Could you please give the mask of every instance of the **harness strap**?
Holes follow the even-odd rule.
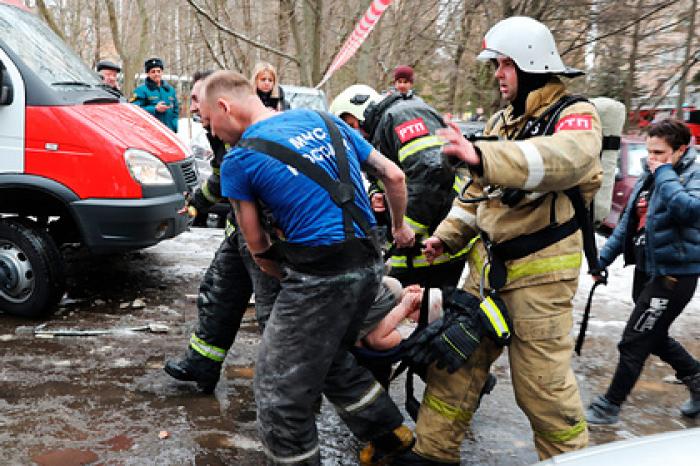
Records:
[[[261,138],[247,138],[239,141],[238,146],[258,151],[296,169],[327,191],[334,203],[342,209],[344,228],[346,238],[351,238],[355,236],[350,218],[357,224],[368,238],[372,237],[370,224],[363,212],[355,203],[355,189],[352,183],[342,179],[338,180],[333,179],[324,169],[310,161],[293,150],[281,144]],[[349,167],[344,146],[337,127],[328,117],[318,112],[328,126],[337,160],[339,176],[346,177],[349,181]]]

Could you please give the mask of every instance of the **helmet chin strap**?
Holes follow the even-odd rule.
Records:
[[[519,116],[524,114],[527,97],[531,92],[544,87],[553,75],[549,73],[531,73],[523,71],[518,67],[516,65],[517,79],[518,77],[517,92],[516,98],[511,103],[514,109],[513,116]]]

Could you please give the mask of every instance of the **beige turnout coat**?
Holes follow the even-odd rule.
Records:
[[[511,106],[494,116],[487,125],[486,135],[499,135],[500,141],[478,141],[476,145],[481,154],[483,166],[482,177],[471,170],[472,181],[465,198],[483,197],[489,188],[519,188],[530,192],[514,207],[507,206],[497,197],[478,203],[465,203],[456,198],[449,213],[433,234],[443,241],[449,251],[459,251],[480,232],[485,232],[495,244],[540,230],[550,225],[553,219],[558,225],[574,217],[574,209],[564,190],[578,185],[585,200],[590,202],[602,181],[602,171],[599,159],[601,148],[601,123],[594,106],[587,102],[574,103],[563,109],[556,123],[554,134],[519,140],[512,140],[528,122],[532,122],[565,94],[565,88],[558,78],[554,78],[544,87],[530,93],[527,99],[525,113],[513,118]],[[582,234],[578,231],[564,239],[526,257],[506,262],[508,270],[508,281],[503,290],[576,278],[580,271],[582,244]],[[470,273],[467,287],[472,289],[478,285],[486,255],[482,241],[477,241],[470,255]]]

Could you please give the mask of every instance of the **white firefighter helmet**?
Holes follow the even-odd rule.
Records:
[[[365,119],[365,110],[372,104],[378,103],[383,98],[372,87],[362,84],[356,84],[348,87],[335,97],[330,106],[330,112],[339,117],[346,113],[351,115],[358,119],[361,124]]]
[[[477,58],[483,61],[495,59],[500,56],[505,56],[511,58],[521,71],[532,73],[546,73],[561,74],[572,76],[583,74],[581,71],[565,66],[557,50],[555,40],[549,28],[537,20],[523,16],[513,16],[500,21],[487,32],[483,42],[483,49]]]

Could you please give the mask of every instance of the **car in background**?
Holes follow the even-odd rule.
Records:
[[[473,138],[477,138],[482,136],[486,125],[486,121],[474,121],[456,120],[452,120],[459,128],[463,136],[468,139]]]
[[[646,162],[647,152],[645,140],[644,136],[623,135],[621,141],[620,153],[618,159],[612,196],[610,212],[603,222],[600,228],[602,233],[610,233],[616,226],[629,199],[630,195],[637,180],[644,172]]]
[[[325,93],[321,90],[313,88],[307,87],[283,84],[284,85],[280,85],[283,90],[287,109],[306,108],[328,112],[329,106]]]

